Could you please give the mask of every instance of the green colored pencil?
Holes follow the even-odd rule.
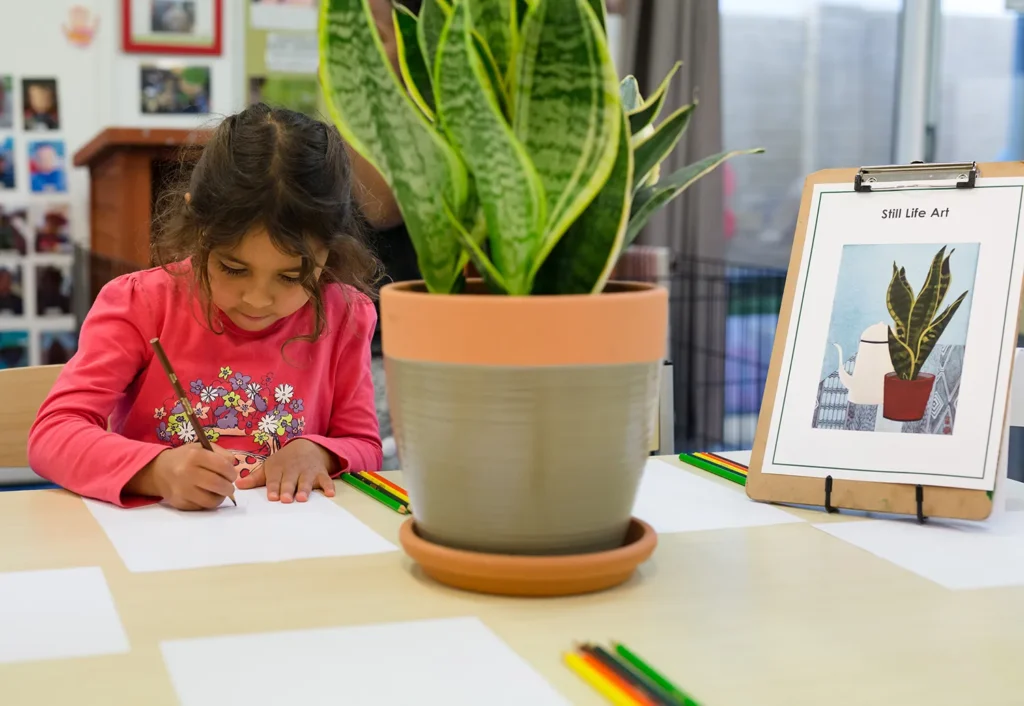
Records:
[[[399,502],[391,497],[385,495],[370,485],[349,473],[342,473],[341,478],[348,484],[361,491],[397,512],[401,514],[408,514],[408,509],[404,504]]]
[[[617,654],[651,680],[683,706],[700,706],[699,703],[686,694],[651,667],[638,656],[620,643],[612,642]]]
[[[689,454],[683,453],[679,457],[683,462],[743,486],[746,484],[746,477],[743,475],[732,470],[717,465],[695,456]]]

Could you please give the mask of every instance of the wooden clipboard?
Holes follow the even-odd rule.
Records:
[[[761,473],[779,381],[798,277],[787,277],[745,488],[749,498],[757,501],[824,507],[829,510],[848,509],[916,516],[922,522],[927,516],[971,520],[984,520],[991,514],[993,506],[991,491],[867,481],[857,481]],[[950,165],[931,165],[916,164],[866,168],[827,169],[813,173],[806,179],[796,226],[789,268],[790,273],[799,273],[815,184],[858,183],[860,174],[869,170],[898,172],[906,169],[920,170],[927,181],[929,166],[933,171],[930,178]],[[977,163],[977,174],[982,177],[1024,177],[1024,162]],[[1004,423],[1003,436],[1007,434],[1008,425]]]

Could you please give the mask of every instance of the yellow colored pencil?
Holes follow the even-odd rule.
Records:
[[[711,463],[731,469],[746,476],[749,469],[740,465],[725,458],[701,452],[694,453],[694,455]]]
[[[356,474],[365,481],[371,484],[382,488],[391,494],[408,504],[410,503],[409,496],[395,484],[387,482],[384,478],[377,476],[376,474],[365,471],[360,471]]]
[[[586,663],[580,655],[567,651],[563,656],[566,664],[584,680],[615,706],[638,706],[638,702],[606,679]]]

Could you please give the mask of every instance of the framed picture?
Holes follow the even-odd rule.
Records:
[[[59,105],[57,81],[55,78],[23,78],[22,83],[24,126],[26,131],[47,131],[60,129]]]
[[[29,142],[29,162],[31,189],[32,193],[62,193],[67,191],[67,186],[65,166],[65,149],[64,142],[59,140],[44,140]]]
[[[205,114],[210,112],[210,95],[211,87],[209,66],[160,65],[144,65],[140,67],[140,110],[143,115],[166,114]]]
[[[122,32],[123,50],[127,53],[149,53],[191,55],[220,55],[222,51],[223,35],[223,0],[122,0],[123,5]]]

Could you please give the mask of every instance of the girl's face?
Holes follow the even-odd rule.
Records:
[[[300,281],[301,257],[285,254],[276,248],[267,232],[262,228],[257,228],[244,236],[234,248],[212,250],[208,262],[208,272],[213,303],[236,325],[244,330],[259,331],[299,310],[309,299]],[[319,278],[327,253],[324,249],[316,254],[319,265],[315,270],[315,276]]]

